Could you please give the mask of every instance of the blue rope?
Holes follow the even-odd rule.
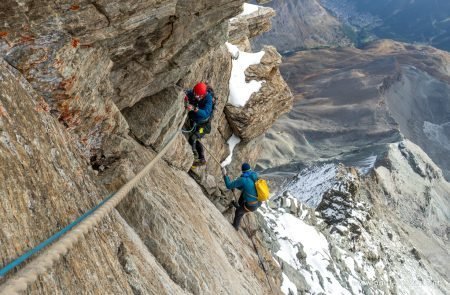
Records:
[[[0,270],[0,278],[5,276],[5,275],[16,267],[23,263],[29,258],[43,249],[58,239],[74,227],[93,213],[114,196],[114,194],[110,194],[110,195],[97,205],[82,215],[74,221],[61,230],[56,233],[46,240],[24,254],[17,258],[13,261]]]

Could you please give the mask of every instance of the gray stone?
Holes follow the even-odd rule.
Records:
[[[122,112],[128,123],[132,134],[141,142],[147,146],[150,146],[159,151],[179,128],[184,109],[183,100],[185,95],[181,88],[177,87],[172,87],[166,89],[159,93],[153,96],[144,98],[133,106],[122,110]]]
[[[289,279],[297,288],[298,294],[302,294],[311,290],[311,288],[306,281],[306,280],[302,274],[296,269],[291,266],[287,263],[283,262],[282,264],[282,268],[283,272]]]

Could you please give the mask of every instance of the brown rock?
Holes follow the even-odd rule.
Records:
[[[252,66],[246,71],[246,75],[255,79],[264,80],[262,87],[257,93],[253,94],[245,106],[241,108],[230,105],[227,105],[225,111],[229,122],[235,134],[245,141],[255,138],[264,133],[280,115],[290,110],[293,101],[293,97],[289,88],[279,72],[278,66],[281,62],[281,56],[277,53],[275,47],[264,47],[265,53],[260,64]]]
[[[83,148],[86,159],[95,155],[100,157],[106,141],[112,133],[122,136],[127,134],[127,126],[115,116],[119,109],[130,107],[144,97],[150,97],[173,85],[187,74],[192,62],[207,55],[211,50],[225,44],[228,28],[227,20],[242,10],[242,0],[226,1],[221,0],[186,2],[173,0],[161,1],[98,1],[94,4],[85,2],[55,4],[51,1],[44,0],[37,3],[27,2],[19,7],[17,3],[9,1],[2,6],[0,49],[0,56],[22,72],[48,104],[52,113],[77,134],[79,147]]]
[[[172,146],[163,158],[165,160],[170,164],[177,168],[182,170],[186,172],[190,169],[192,165],[194,160],[191,147],[188,142],[185,136],[180,133]]]

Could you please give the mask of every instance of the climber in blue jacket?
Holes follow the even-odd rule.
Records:
[[[209,134],[211,130],[210,120],[213,112],[213,95],[209,92],[206,83],[200,82],[195,85],[193,89],[186,92],[185,101],[185,106],[188,111],[189,124],[192,128],[188,140],[192,148],[194,156],[194,165],[198,166],[206,163],[204,155],[204,150],[200,140],[205,134]]]
[[[255,187],[255,183],[258,179],[258,175],[256,172],[252,171],[250,165],[247,163],[243,163],[241,169],[242,167],[242,175],[233,181],[231,181],[229,177],[225,168],[222,168],[222,171],[227,189],[238,189],[242,191],[238,203],[236,203],[233,199],[232,203],[236,210],[234,219],[233,223],[233,227],[237,230],[239,229],[240,223],[244,215],[248,212],[253,212],[257,210],[261,206],[261,202],[257,201],[257,192]]]

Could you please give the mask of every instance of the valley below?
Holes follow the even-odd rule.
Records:
[[[342,48],[299,51],[286,55],[280,68],[294,95],[294,108],[279,119],[265,135],[258,167],[276,188],[274,210],[264,213],[269,225],[273,224],[281,246],[277,253],[282,265],[289,264],[283,271],[296,290],[315,290],[313,294],[337,292],[341,294],[448,294],[449,274],[448,262],[450,255],[449,236],[450,178],[449,151],[450,93],[450,53],[430,47],[414,45],[388,40],[378,40],[361,49],[353,48]],[[288,219],[285,214],[296,216],[299,228],[309,236],[309,225],[322,236],[331,252],[324,255],[328,270],[335,270],[327,274],[328,283],[321,284],[321,278],[314,275],[316,252],[296,245],[295,241],[306,247],[309,242],[298,232],[286,226],[284,231],[274,226]],[[291,267],[297,270],[294,275]]]

